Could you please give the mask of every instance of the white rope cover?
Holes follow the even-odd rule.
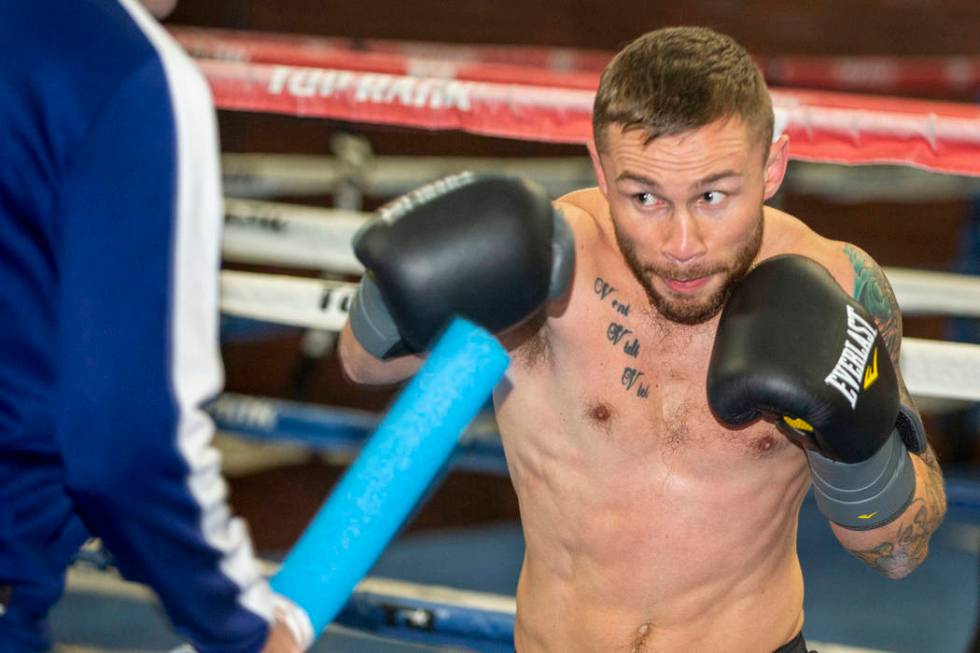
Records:
[[[224,314],[283,324],[339,332],[346,321],[350,303],[356,290],[355,284],[325,280],[224,270],[221,274],[221,309]]]
[[[525,158],[371,156],[360,169],[351,169],[350,165],[334,157],[286,154],[226,153],[222,157],[225,193],[230,197],[262,199],[283,196],[298,197],[333,193],[342,182],[353,179],[363,193],[375,197],[392,197],[406,193],[436,179],[465,170],[499,172],[526,177],[542,185],[553,198],[571,191],[595,185],[595,177],[588,156]],[[980,179],[953,175],[941,175],[905,166],[846,166],[794,161],[789,167],[783,188],[792,192],[822,197],[837,203],[883,202],[918,203],[959,199],[980,191]]]
[[[232,197],[260,199],[277,196],[302,196],[334,193],[339,184],[351,178],[366,195],[374,197],[394,197],[408,192],[436,179],[463,171],[504,173],[527,177],[542,185],[551,197],[556,197],[576,189],[596,185],[588,156],[524,159],[489,157],[372,156],[362,169],[351,170],[350,166],[334,157],[282,154],[227,153],[222,155],[225,194]]]
[[[358,229],[371,218],[371,214],[333,209],[321,209],[258,201],[226,200],[224,255],[226,261],[302,267],[351,274],[360,274],[364,270],[353,254],[350,243]],[[904,315],[950,315],[966,317],[980,317],[980,278],[965,275],[919,271],[903,268],[886,268],[886,274],[892,284]]]
[[[302,327],[340,331],[346,321],[350,303],[356,290],[356,284],[278,275],[225,271],[221,277],[221,310],[227,314]],[[906,382],[913,395],[980,401],[980,345],[965,344],[907,338],[903,340],[902,367]]]
[[[902,268],[886,268],[885,273],[891,283],[903,314],[908,315],[948,315],[964,317],[980,317],[980,277],[948,273],[928,272]]]
[[[225,218],[223,242],[223,256],[226,261],[319,269],[351,274],[360,274],[364,269],[354,256],[351,245],[354,234],[370,218],[370,214],[334,209],[322,209],[266,202],[228,199],[225,203]]]
[[[903,338],[901,361],[902,372],[909,390],[914,396],[951,398],[972,401],[980,401],[980,345],[913,338]]]

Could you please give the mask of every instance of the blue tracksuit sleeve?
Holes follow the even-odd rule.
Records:
[[[64,453],[67,488],[88,528],[100,536],[116,557],[125,576],[153,587],[178,630],[203,652],[255,652],[263,646],[271,613],[271,593],[256,566],[245,524],[230,514],[218,454],[210,445],[214,427],[201,406],[221,390],[222,374],[217,335],[221,205],[214,112],[207,87],[188,59],[174,49],[149,59],[131,74],[93,120],[69,168],[57,202],[61,231],[56,245],[58,266],[62,411],[57,433]]]

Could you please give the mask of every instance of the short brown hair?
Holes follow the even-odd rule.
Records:
[[[725,118],[740,118],[754,136],[766,145],[771,141],[774,121],[771,100],[762,74],[746,50],[731,38],[704,27],[670,27],[643,34],[620,51],[603,72],[594,105],[593,118],[593,134],[598,150],[603,151],[606,126],[619,123],[626,130],[640,128],[647,131],[648,142],[660,136],[676,135]],[[768,147],[764,147],[764,157],[768,155]]]

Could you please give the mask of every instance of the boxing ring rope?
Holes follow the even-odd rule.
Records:
[[[291,401],[230,393],[225,393],[208,408],[220,431],[255,442],[300,444],[308,450],[334,455],[351,456],[358,451],[380,419],[380,415],[344,408],[317,406]],[[505,476],[508,472],[501,442],[492,415],[478,416],[463,433],[451,460],[451,467],[457,470]],[[950,480],[946,484],[949,505],[970,510],[980,516],[980,484]]]
[[[227,199],[225,203],[222,253],[225,261],[237,263],[286,266],[360,275],[364,270],[353,254],[352,241],[354,234],[371,216],[367,213],[335,209],[326,209],[267,202]]]
[[[222,156],[223,181],[226,195],[232,198],[248,198],[259,199],[278,196],[320,195],[334,192],[340,184],[353,177],[363,193],[372,197],[392,198],[408,192],[436,179],[466,170],[476,173],[487,172],[504,172],[533,179],[553,197],[596,183],[588,156],[539,158],[444,157],[371,156],[360,169],[351,169],[350,165],[333,157],[280,154],[255,154],[227,153]]]
[[[474,172],[503,172],[532,179],[541,185],[553,198],[596,183],[588,156],[527,158],[372,156],[359,168],[352,169],[350,164],[335,157],[281,154],[227,153],[221,156],[225,193],[229,198],[260,199],[282,196],[299,197],[334,193],[343,184],[354,178],[360,191],[368,196],[386,198],[398,196],[436,179],[466,170]],[[797,193],[816,196],[840,203],[878,201],[913,203],[961,199],[980,191],[980,179],[951,175],[938,175],[908,167],[845,167],[814,163],[798,162],[789,168],[780,189]]]
[[[298,402],[225,392],[207,408],[220,432],[247,439],[250,443],[300,445],[307,451],[314,451],[328,455],[335,462],[350,461],[380,420],[380,416],[370,412],[346,408],[317,406]],[[472,472],[504,475],[508,473],[496,422],[490,413],[480,413],[461,435],[450,464],[451,468]],[[223,469],[230,477],[270,465],[270,458],[275,457],[271,449],[260,448],[256,451],[257,459],[244,450],[225,457]],[[288,460],[295,460],[295,456],[289,455]]]
[[[219,109],[254,111],[408,127],[458,130],[480,135],[563,143],[586,143],[591,134],[592,90],[451,80],[441,78],[401,76],[333,69],[197,60],[210,85]],[[980,144],[980,108],[967,105],[814,92],[781,90],[772,92],[778,132],[786,132],[794,142],[789,156],[801,160],[847,163],[899,163],[947,173],[979,175],[980,163],[975,153]]]
[[[351,244],[355,232],[371,218],[371,214],[343,210],[305,207],[248,200],[227,200],[225,204],[225,220],[223,255],[227,262],[297,267],[360,275],[364,269],[353,255]],[[972,275],[923,271],[904,268],[885,268],[885,272],[895,291],[903,312],[907,315],[947,315],[965,317],[980,317],[980,279]],[[249,283],[246,279],[256,279],[255,284],[264,283],[262,276],[233,273],[229,277],[236,293],[234,300],[241,309],[228,309],[234,314],[236,310],[251,311],[242,298]],[[288,283],[282,287],[300,288],[304,285]],[[339,290],[345,286],[338,283],[328,285]]]
[[[420,60],[367,43],[357,52],[337,41],[277,35],[262,36],[176,28],[173,33],[194,54],[221,58],[198,60],[220,108],[436,129],[457,129],[485,135],[553,142],[584,143],[589,139],[592,96],[597,80],[594,68],[609,55],[585,54],[589,70],[508,64],[514,74],[508,78],[478,67],[499,65],[476,51],[469,54],[444,50],[442,55]],[[790,154],[796,159],[848,163],[899,163],[945,172],[980,175],[980,163],[974,153],[980,142],[980,109],[966,105],[782,89],[772,91],[778,131],[785,130],[795,142]],[[924,74],[969,85],[976,83],[976,59],[918,63],[912,79]],[[524,55],[524,62],[557,60],[550,53],[514,48],[512,56]],[[804,70],[812,78],[813,60],[794,65],[784,61],[771,64],[774,70]],[[838,71],[841,80],[853,79],[855,68],[831,63],[826,69]],[[893,66],[889,78],[898,79]]]
[[[300,445],[307,451],[314,451],[333,457],[351,458],[358,451],[380,419],[379,415],[344,408],[317,406],[284,400],[227,393],[208,408],[220,431],[254,443]],[[480,415],[463,433],[450,461],[450,467],[455,470],[504,476],[509,473],[495,422],[491,415]],[[974,482],[947,479],[947,499],[950,506],[972,511],[980,518],[980,485]],[[254,468],[254,461],[240,459],[235,466],[240,471]],[[270,454],[267,450],[258,452],[263,465],[268,464]],[[237,470],[233,468],[228,472],[233,476]]]
[[[351,253],[350,243],[356,231],[370,215],[330,209],[317,209],[252,201],[230,200],[226,202],[224,253],[226,261],[278,265],[306,266],[357,275],[364,271]],[[248,272],[223,271],[221,278],[221,308],[225,314],[304,327],[338,331],[343,327],[356,287],[354,283]],[[914,395],[980,401],[980,345],[928,341],[907,337],[903,343],[902,362],[906,382]],[[963,275],[886,268],[885,272],[892,284],[903,313],[907,315],[938,314],[980,318],[980,278]]]
[[[364,269],[352,254],[350,243],[358,228],[370,218],[370,214],[330,209],[321,209],[251,201],[227,201],[223,255],[227,262],[286,266],[326,270],[346,274],[360,274]],[[339,330],[346,318],[345,307],[356,284],[343,282],[257,273],[223,271],[222,276],[223,300],[221,309],[229,314],[294,325]],[[907,315],[946,315],[964,317],[980,317],[980,280],[977,276],[886,267],[885,272],[894,289],[902,311]],[[283,297],[277,302],[273,294],[282,291]]]
[[[184,27],[172,27],[171,32],[186,49],[196,57],[247,62],[350,69],[401,75],[439,76],[467,80],[541,84],[551,86],[594,88],[598,75],[615,53],[610,52],[522,46],[490,46],[330,38]],[[972,93],[980,86],[980,57],[962,56],[938,57],[910,56],[772,56],[755,58],[769,84],[853,91],[878,91],[895,95],[925,93]]]
[[[340,331],[346,321],[347,310],[356,288],[356,284],[317,279],[255,273],[224,271],[221,276],[221,308],[224,313],[247,318],[331,331]],[[907,337],[903,341],[901,361],[906,384],[914,396],[947,398],[980,401],[980,345],[934,341]],[[935,307],[937,298],[925,296],[922,303]],[[980,313],[980,305],[967,306],[972,316]],[[977,281],[972,281],[971,292],[976,292]],[[965,278],[962,285],[969,283]],[[958,275],[940,275],[954,277]]]

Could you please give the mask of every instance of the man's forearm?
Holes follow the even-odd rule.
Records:
[[[946,502],[942,474],[933,452],[931,447],[920,455],[911,454],[916,477],[916,489],[914,497],[903,513],[893,521],[877,529],[866,531],[851,530],[832,523],[832,529],[844,548],[873,568],[891,578],[902,578],[916,568],[927,556],[929,538],[941,522],[946,510]]]
[[[389,385],[398,383],[412,376],[419,368],[424,360],[421,356],[413,355],[405,356],[384,361],[374,357],[363,348],[354,336],[348,323],[344,327],[339,340],[338,350],[344,373],[352,382],[369,385]]]

